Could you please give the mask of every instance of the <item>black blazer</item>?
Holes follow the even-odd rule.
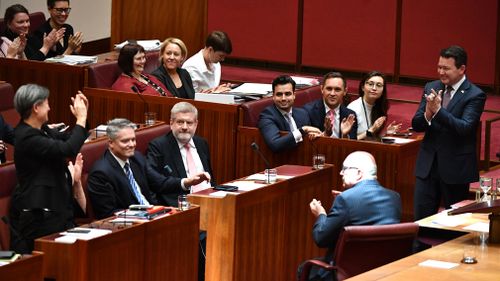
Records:
[[[195,93],[193,86],[192,80],[189,74],[186,70],[181,68],[177,68],[177,72],[182,82],[182,87],[185,89],[187,96],[181,95],[177,89],[173,81],[167,72],[162,63],[158,68],[151,73],[153,75],[158,78],[159,81],[163,83],[168,90],[176,97],[188,99],[194,99]]]
[[[5,122],[3,117],[0,113],[0,140],[4,141],[4,142],[9,144],[14,145],[14,130],[10,125]],[[5,150],[4,152],[0,153],[0,159],[1,163],[5,163],[6,161],[5,154]]]
[[[278,152],[296,147],[297,144],[288,123],[282,114],[274,104],[267,107],[260,113],[258,125],[260,131],[268,147],[274,152]],[[306,125],[310,125],[309,117],[306,111],[301,108],[294,107],[292,110],[292,116],[298,128],[300,128]],[[279,131],[288,131],[288,134],[282,136]]]
[[[55,46],[55,50],[51,48],[45,57],[45,58],[49,58],[57,56],[63,54],[68,46],[69,37],[75,33],[71,25],[67,24],[62,25],[66,30],[63,39],[64,46],[58,41]],[[48,34],[52,31],[52,27],[50,25],[50,17],[46,22],[41,25],[34,33],[33,39],[37,40],[35,44],[38,50],[40,48],[43,46],[43,40],[44,34]]]
[[[172,132],[156,138],[150,142],[147,151],[147,158],[151,173],[158,175],[152,178],[161,180],[152,184],[153,190],[157,195],[158,201],[162,204],[170,206],[177,206],[177,197],[182,194],[186,194],[189,192],[182,189],[181,184],[181,180],[187,177],[186,170],[183,163],[178,144]],[[213,175],[210,160],[210,154],[208,144],[205,139],[195,135],[193,139],[197,151],[200,157],[204,170],[210,174],[212,187],[216,185],[216,181]]]
[[[466,79],[458,89],[448,105],[447,109],[441,108],[431,121],[431,126],[427,122],[424,116],[426,104],[425,95],[430,93],[431,89],[442,90],[446,87],[439,80],[428,83],[425,87],[420,105],[412,120],[412,128],[418,132],[425,132],[425,136],[421,144],[416,163],[416,177],[425,178],[429,175],[433,162],[437,160],[438,169],[441,180],[448,184],[463,184],[477,181],[479,176],[477,164],[476,149],[477,142],[476,133],[484,107],[486,99],[485,93],[479,88]]]
[[[88,177],[87,186],[91,203],[96,217],[99,219],[111,216],[117,211],[127,209],[130,205],[139,203],[132,190],[126,174],[118,162],[113,156],[109,150],[106,150],[102,158],[95,163]],[[156,200],[149,187],[147,167],[146,160],[142,154],[136,151],[135,155],[129,158],[130,167],[134,175],[136,181],[140,188],[141,192],[150,204],[157,204]]]
[[[308,113],[311,121],[311,125],[323,131],[325,131],[324,122],[326,115],[326,111],[323,99],[320,99],[310,102],[303,107]],[[342,104],[341,103],[339,110],[340,116],[340,120],[347,118],[350,114],[354,114],[356,118],[351,130],[348,135],[350,140],[351,139],[357,140],[357,118],[356,113]],[[336,129],[338,129],[338,135],[341,136],[340,126]]]

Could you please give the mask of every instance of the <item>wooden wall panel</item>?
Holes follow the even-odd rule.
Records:
[[[421,77],[432,79],[437,78],[437,64],[440,50],[451,45],[460,45],[465,48],[468,53],[469,59],[467,67],[467,76],[475,83],[493,85],[495,78],[495,60],[497,47],[496,43],[498,35],[497,25],[498,1],[494,0],[475,1],[471,0],[444,0],[440,1],[426,0],[404,0],[402,10],[401,67],[401,76]]]
[[[233,52],[230,57],[288,63],[295,63],[296,57],[297,47],[298,6],[299,0],[276,0],[272,1],[264,0],[243,1],[221,0],[212,0],[208,2],[208,32],[215,30],[222,30],[228,33],[233,45]]]
[[[162,41],[168,37],[177,37],[184,41],[188,49],[188,56],[193,54],[203,47],[206,34],[206,5],[207,0],[150,0],[146,1],[140,0],[113,0],[112,5],[111,36],[111,44],[119,43],[129,39],[158,39]]]
[[[385,73],[393,73],[394,69],[396,30],[396,0],[353,0],[349,1],[337,0],[306,0],[304,4],[304,14],[303,37],[302,65],[307,66],[321,67],[357,71],[367,71],[376,69]]]

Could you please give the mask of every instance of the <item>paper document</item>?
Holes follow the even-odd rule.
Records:
[[[261,181],[265,181],[266,179],[266,178],[265,174],[259,173],[255,174],[254,174],[247,177],[246,180]],[[295,177],[293,176],[280,175],[278,174],[276,178],[279,179],[284,180],[289,179]]]
[[[431,267],[445,269],[450,269],[458,266],[460,264],[456,263],[447,262],[435,260],[427,260],[418,264],[420,266]]]
[[[264,95],[268,94],[272,92],[272,84],[256,83],[244,83],[239,86],[238,87],[233,89],[229,92],[226,94],[231,94],[243,96],[244,95]]]
[[[229,184],[233,186],[237,186],[239,191],[249,191],[253,190],[266,186],[266,184],[254,183],[256,182],[250,181],[236,181],[229,183]]]
[[[291,76],[291,77],[295,82],[297,84],[301,85],[305,85],[309,86],[318,85],[319,83],[318,79],[314,78],[303,77],[297,76]]]
[[[468,219],[472,216],[471,213],[467,213],[459,215],[449,216],[444,212],[439,213],[439,214],[436,219],[431,222],[437,224],[444,226],[451,227],[455,227],[462,224],[466,223]]]
[[[483,222],[479,222],[472,224],[468,226],[462,228],[465,230],[475,231],[480,232],[489,233],[489,223]]]
[[[221,191],[215,191],[217,192],[213,192],[209,194],[209,196],[218,197],[224,197],[228,194],[233,194],[237,195],[239,193],[235,192],[231,192]]]
[[[97,56],[93,56],[73,55],[63,55],[54,57],[44,60],[47,62],[57,63],[61,63],[71,65],[88,64],[92,63],[96,63],[98,59]]]
[[[135,42],[140,45],[144,48],[146,52],[149,51],[153,51],[160,50],[161,43],[160,40],[156,39],[152,40],[130,40],[132,41],[130,42]],[[115,49],[119,50],[129,43],[130,41],[127,40],[119,44],[115,44]]]
[[[88,231],[88,233],[82,233],[68,232],[71,231],[71,230],[60,233],[61,235],[66,236],[74,237],[74,238],[82,240],[89,240],[98,237],[103,236],[112,232],[111,230],[107,229],[84,228],[76,228],[72,230],[77,230]]]

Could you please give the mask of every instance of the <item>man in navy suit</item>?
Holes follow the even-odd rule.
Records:
[[[148,179],[146,160],[140,152],[135,151],[136,145],[135,128],[135,124],[126,119],[117,118],[110,121],[107,126],[106,132],[109,139],[108,148],[105,152],[102,158],[95,163],[89,175],[87,184],[90,198],[96,218],[105,218],[111,216],[117,211],[126,209],[132,204],[156,204],[156,200],[150,190]]]
[[[200,137],[195,135],[198,122],[198,111],[194,106],[186,102],[179,102],[172,107],[170,120],[171,132],[152,140],[149,144],[147,152],[147,158],[151,173],[159,175],[153,178],[161,180],[154,184],[154,191],[157,195],[159,203],[171,206],[177,206],[177,197],[182,194],[187,194],[194,191],[216,185],[211,168],[209,147],[207,141]],[[189,170],[187,145],[189,147],[189,151],[194,161],[193,171]]]
[[[330,72],[325,75],[321,83],[321,90],[323,98],[309,103],[304,106],[304,108],[308,113],[312,126],[316,127],[323,131],[325,136],[329,136],[337,138],[348,138],[356,140],[357,138],[357,125],[355,112],[347,108],[343,103],[347,90],[346,79],[338,72]]]
[[[425,87],[423,96],[419,107],[412,120],[412,127],[416,131],[425,133],[416,162],[416,180],[414,202],[415,216],[416,220],[429,216],[437,212],[442,198],[446,208],[467,198],[469,190],[469,183],[478,181],[478,170],[476,153],[477,145],[476,135],[486,98],[485,93],[466,78],[467,55],[464,49],[458,46],[451,46],[441,51],[438,63],[438,69],[439,80],[428,83]]]
[[[259,118],[258,126],[263,137],[269,148],[274,152],[278,152],[296,147],[298,143],[303,140],[303,134],[310,133],[320,134],[319,129],[310,126],[310,122],[308,114],[304,109],[293,107],[295,96],[295,81],[289,76],[283,75],[274,79],[272,83],[274,105],[269,106],[262,111]],[[289,131],[286,135],[281,136],[280,131]]]
[[[380,185],[377,180],[377,168],[375,160],[372,155],[367,152],[361,151],[357,151],[348,155],[344,161],[340,174],[342,176],[344,187],[348,189],[341,193],[333,189],[332,193],[335,197],[333,205],[327,214],[320,201],[313,199],[310,203],[310,208],[312,213],[317,219],[313,227],[313,238],[318,247],[328,248],[326,255],[323,260],[328,263],[332,262],[333,255],[337,240],[344,226],[355,225],[371,225],[394,224],[400,222],[401,212],[401,200],[399,194]],[[321,270],[311,270],[310,280],[331,280],[331,276],[329,272],[325,272]]]

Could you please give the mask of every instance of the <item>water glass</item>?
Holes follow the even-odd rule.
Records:
[[[148,126],[154,125],[156,121],[156,112],[146,112],[144,113],[145,117],[145,125]]]
[[[313,169],[317,170],[318,169],[323,169],[325,164],[325,155],[323,154],[315,154],[313,157]]]
[[[480,177],[480,187],[482,190],[484,194],[482,201],[487,201],[488,199],[488,191],[491,189],[492,185],[492,178],[488,177]]]
[[[275,183],[277,180],[277,170],[275,169],[266,169],[264,173],[265,177],[265,182],[269,184],[271,183]]]
[[[462,263],[469,264],[473,264],[477,263],[476,254],[476,245],[465,245],[463,251],[463,258],[461,261]]]
[[[188,196],[186,195],[179,195],[178,198],[178,208],[180,211],[184,211],[189,209],[190,207],[190,202],[188,200]]]

